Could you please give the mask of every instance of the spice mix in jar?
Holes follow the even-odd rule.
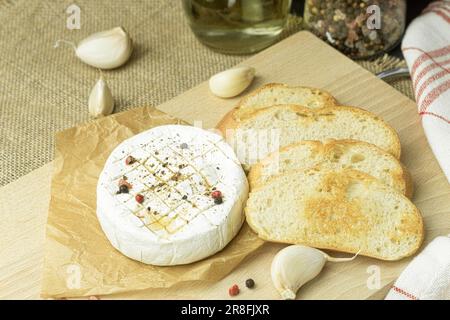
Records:
[[[305,0],[305,22],[308,29],[345,54],[355,59],[371,57],[388,51],[395,47],[400,41],[405,28],[406,12],[406,0]]]

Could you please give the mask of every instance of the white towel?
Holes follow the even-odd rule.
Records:
[[[436,238],[416,257],[412,261],[401,274],[386,297],[386,300],[450,300],[450,237],[442,236]]]
[[[413,83],[417,103],[422,120],[422,124],[429,143],[436,157],[448,180],[450,183],[450,0],[433,2],[424,10],[423,14],[414,20],[407,29],[402,44],[402,50],[408,65]]]

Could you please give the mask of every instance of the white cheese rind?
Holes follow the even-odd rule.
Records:
[[[99,178],[97,189],[97,215],[103,230],[113,246],[122,253],[130,258],[148,264],[165,266],[191,263],[206,258],[221,250],[236,236],[242,225],[244,218],[242,210],[248,195],[248,185],[246,177],[239,162],[232,149],[221,136],[195,127],[175,125],[157,127],[137,135],[123,142],[111,153]],[[117,194],[118,182],[125,175],[132,186],[128,194]],[[214,187],[223,193],[223,204],[215,204],[210,194]],[[131,165],[125,165],[125,158],[130,155],[138,161]],[[134,196],[139,193],[145,195],[143,204],[137,203]]]

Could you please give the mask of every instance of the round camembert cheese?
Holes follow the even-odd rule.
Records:
[[[196,127],[176,125],[166,125],[157,127],[137,135],[121,143],[110,155],[99,178],[97,189],[97,215],[103,230],[114,247],[128,257],[148,264],[165,266],[191,263],[207,257],[221,250],[236,236],[242,225],[244,218],[242,210],[248,195],[248,183],[242,168],[232,149],[221,136]]]

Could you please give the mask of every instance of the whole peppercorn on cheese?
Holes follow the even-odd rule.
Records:
[[[191,263],[210,256],[224,248],[240,230],[244,219],[242,209],[248,195],[248,184],[241,166],[231,147],[218,135],[195,127],[175,125],[157,127],[137,135],[121,143],[110,155],[100,176],[97,188],[97,215],[104,233],[115,248],[130,258],[149,264],[166,266]]]

